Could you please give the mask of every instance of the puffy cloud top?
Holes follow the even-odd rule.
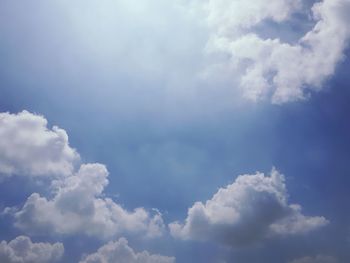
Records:
[[[163,229],[163,221],[161,215],[157,212],[153,217],[144,208],[137,208],[133,212],[129,212],[109,198],[102,198],[101,195],[105,187],[108,183],[108,173],[106,167],[101,164],[83,164],[78,172],[62,181],[57,181],[53,184],[55,194],[52,199],[45,198],[34,192],[28,199],[21,210],[15,212],[16,226],[30,233],[43,232],[66,234],[83,233],[87,235],[103,238],[111,237],[124,232],[138,233],[142,233],[149,237],[161,236]]]
[[[67,133],[62,129],[55,126],[50,130],[47,126],[47,121],[44,117],[24,111],[17,114],[4,113],[0,113],[0,177],[15,175],[38,176],[66,176],[72,173],[74,169],[74,162],[79,161],[79,156],[75,150],[69,146]]]
[[[172,235],[179,238],[186,239],[209,240],[215,240],[230,245],[237,246],[246,245],[267,238],[282,235],[286,235],[304,233],[325,225],[329,222],[324,217],[309,217],[302,215],[300,205],[289,205],[287,201],[287,194],[284,176],[274,169],[269,177],[261,173],[253,175],[242,175],[237,178],[233,184],[229,185],[225,188],[221,188],[213,197],[204,204],[201,202],[196,202],[188,211],[188,215],[184,224],[174,222],[169,225]]]
[[[8,243],[5,241],[0,242],[0,262],[3,263],[50,263],[58,261],[62,256],[64,252],[63,244],[59,243],[52,244],[48,243],[33,243],[29,237],[23,236],[19,236],[13,240]]]
[[[161,214],[157,211],[151,213],[142,208],[138,208],[130,212],[109,198],[103,198],[104,190],[108,183],[108,172],[105,166],[101,164],[82,164],[79,170],[75,171],[74,163],[79,157],[78,153],[68,145],[68,137],[65,131],[56,127],[51,130],[47,129],[47,121],[44,117],[24,111],[18,114],[0,113],[0,135],[2,139],[0,143],[0,174],[10,175],[14,174],[36,176],[55,176],[51,182],[51,189],[50,199],[34,192],[26,201],[22,208],[6,208],[3,213],[13,215],[15,219],[15,226],[30,234],[51,233],[68,235],[78,233],[105,238],[111,237],[121,233],[141,233],[146,237],[156,237],[162,235],[164,226]]]
[[[102,247],[95,253],[88,256],[79,263],[116,263],[114,262],[123,263],[175,263],[175,258],[158,255],[153,255],[146,251],[139,253],[134,252],[134,250],[128,246],[128,242],[125,238],[121,238],[115,242],[110,242]]]
[[[90,236],[95,236],[105,238],[111,237],[124,232],[137,233],[142,233],[148,237],[154,237],[162,235],[164,225],[161,215],[157,212],[153,216],[143,208],[137,208],[133,212],[129,212],[109,198],[102,198],[101,196],[105,187],[108,183],[108,172],[105,166],[101,164],[83,164],[77,173],[62,180],[54,181],[53,186],[54,195],[51,200],[41,196],[37,193],[33,193],[27,200],[22,209],[13,213],[16,220],[15,226],[29,233],[51,233],[66,234],[83,233]]]

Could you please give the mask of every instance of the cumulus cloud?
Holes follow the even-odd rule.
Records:
[[[65,131],[54,126],[51,130],[47,128],[47,121],[44,117],[24,111],[18,114],[0,113],[0,135],[2,139],[0,143],[0,173],[9,176],[13,174],[35,176],[49,176],[51,183],[49,198],[34,192],[26,201],[22,208],[6,208],[3,213],[13,215],[15,219],[15,226],[28,233],[36,234],[41,233],[69,234],[82,233],[90,236],[109,237],[125,232],[132,233],[141,233],[146,237],[154,237],[162,235],[164,225],[161,214],[157,211],[151,213],[142,208],[138,208],[130,212],[109,198],[104,198],[104,190],[108,183],[108,172],[105,166],[101,164],[81,164],[79,171],[75,170],[74,162],[80,158],[77,152],[68,145],[68,137]]]
[[[314,4],[311,11],[313,20],[315,24],[313,28],[303,36],[295,43],[283,42],[280,38],[264,39],[255,32],[255,28],[267,20],[279,23],[287,22],[293,13],[301,11],[302,1],[282,0],[265,1],[261,0],[241,0],[237,1],[223,0],[209,0],[204,3],[204,8],[207,13],[207,22],[210,28],[211,35],[208,44],[208,52],[222,52],[229,55],[230,59],[224,63],[224,67],[232,69],[232,74],[238,78],[239,85],[243,92],[245,97],[252,100],[257,100],[266,98],[277,104],[298,100],[305,99],[310,91],[317,91],[321,89],[324,81],[333,75],[338,62],[342,60],[350,35],[349,22],[350,0],[326,0]]]
[[[33,243],[29,237],[23,236],[19,236],[13,240],[8,243],[5,241],[0,242],[0,262],[3,263],[50,263],[58,261],[62,256],[64,252],[63,244],[59,243],[52,244],[48,243]]]
[[[106,238],[114,236],[121,233],[142,233],[147,237],[152,237],[161,236],[163,229],[163,221],[161,215],[157,211],[153,216],[143,208],[138,208],[131,212],[128,211],[111,199],[102,197],[103,191],[108,183],[108,172],[105,166],[101,164],[83,164],[75,174],[53,183],[53,198],[42,197],[38,193],[34,193],[28,198],[23,207],[19,210],[14,212],[15,221],[15,226],[29,233],[46,233],[67,234],[82,233],[90,236],[94,236]]]
[[[75,150],[69,146],[67,133],[62,129],[55,126],[50,130],[47,126],[47,121],[44,117],[24,111],[17,114],[4,113],[0,113],[0,179],[6,177],[13,175],[40,176],[66,176],[72,173],[74,167],[74,163],[79,160],[79,156]]]
[[[338,261],[337,259],[331,256],[322,255],[318,255],[314,257],[306,257],[294,260],[289,262],[290,263],[337,263]]]
[[[125,238],[121,238],[115,242],[110,242],[102,247],[95,253],[88,256],[79,263],[113,263],[117,262],[122,263],[174,263],[176,258],[164,256],[158,255],[153,255],[146,251],[140,253],[136,253],[128,244],[127,240]]]
[[[184,223],[174,222],[169,225],[171,233],[174,237],[184,239],[207,240],[214,240],[226,244],[234,246],[240,246],[250,244],[266,238],[272,238],[272,237],[305,233],[323,226],[329,222],[323,217],[309,217],[302,214],[300,205],[288,204],[288,198],[284,176],[274,169],[273,169],[270,176],[259,173],[252,175],[241,175],[232,184],[220,189],[212,198],[204,203],[200,202],[196,202],[188,211],[188,215]]]

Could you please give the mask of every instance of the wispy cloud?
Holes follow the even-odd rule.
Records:
[[[267,20],[277,23],[288,23],[293,14],[306,11],[302,8],[302,1],[276,0],[268,2],[262,1],[240,1],[214,0],[204,2],[204,7],[207,12],[207,21],[211,34],[207,49],[211,53],[220,53],[227,54],[229,58],[220,62],[222,68],[229,68],[233,78],[237,79],[240,87],[245,97],[252,100],[269,99],[274,103],[279,104],[307,98],[309,91],[318,91],[322,89],[325,81],[332,76],[338,63],[343,59],[350,35],[348,14],[350,10],[350,2],[346,0],[326,0],[314,4],[311,11],[311,18],[315,24],[313,28],[298,40],[296,44],[285,42],[279,38],[263,38],[253,30]]]

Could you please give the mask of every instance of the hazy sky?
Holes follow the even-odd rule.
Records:
[[[166,262],[189,263],[350,263],[350,164],[349,77],[350,4],[349,0],[226,0],[142,0],[138,1],[116,0],[42,0],[24,1],[0,0],[0,263],[162,263]]]

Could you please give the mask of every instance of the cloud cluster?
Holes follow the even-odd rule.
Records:
[[[47,120],[43,117],[25,111],[18,114],[0,113],[0,135],[5,139],[0,142],[0,160],[0,168],[8,174],[29,174],[33,176],[49,175],[53,174],[57,175],[51,184],[51,192],[49,198],[34,192],[26,201],[22,208],[18,209],[12,208],[5,209],[5,213],[12,214],[15,219],[15,226],[27,233],[35,234],[44,233],[63,234],[67,235],[81,233],[91,236],[106,237],[111,237],[121,233],[141,233],[147,237],[156,237],[162,235],[164,224],[159,211],[152,214],[143,208],[138,208],[131,212],[126,210],[111,199],[103,197],[104,189],[108,183],[108,172],[105,166],[101,164],[82,164],[79,170],[75,172],[73,162],[80,156],[68,145],[68,137],[65,131],[56,127],[51,130],[47,130]]]
[[[300,205],[288,205],[287,193],[284,176],[274,169],[269,177],[259,173],[252,175],[242,175],[237,178],[235,182],[225,188],[221,188],[212,198],[205,203],[197,202],[188,210],[188,215],[184,224],[177,222],[169,224],[171,234],[175,237],[183,239],[208,240],[215,240],[222,243],[234,246],[238,246],[247,245],[271,237],[304,233],[326,225],[328,222],[324,217],[309,217],[302,214]]]
[[[269,20],[277,23],[288,22],[293,13],[298,12],[302,5],[302,1],[282,0],[265,1],[247,0],[232,1],[226,0],[210,0],[205,3],[208,24],[211,29],[211,35],[208,45],[209,52],[222,52],[229,55],[230,59],[224,66],[232,69],[232,74],[238,77],[240,87],[247,98],[254,100],[266,98],[277,104],[303,99],[307,97],[308,91],[317,91],[321,89],[324,81],[334,73],[337,63],[342,60],[350,35],[349,22],[350,0],[326,0],[314,4],[311,11],[315,26],[295,43],[283,42],[280,38],[270,39],[264,39],[253,30],[265,21]]]
[[[69,146],[68,137],[65,131],[55,127],[51,130],[47,128],[47,120],[43,117],[25,111],[18,114],[0,113],[0,132],[7,140],[0,142],[1,155],[7,157],[0,161],[2,167],[11,167],[11,169],[2,169],[5,175],[28,175],[32,177],[48,175],[50,186],[47,195],[32,193],[21,207],[5,208],[4,213],[13,216],[15,226],[26,233],[34,235],[83,235],[106,239],[110,239],[126,234],[142,235],[148,238],[161,236],[165,228],[161,214],[157,211],[151,212],[139,207],[130,212],[110,198],[105,197],[104,191],[108,183],[108,171],[105,165],[97,163],[81,164],[78,170],[75,162],[80,159],[78,153]],[[188,215],[184,223],[174,222],[168,225],[173,236],[182,239],[208,240],[215,241],[233,246],[243,246],[272,237],[305,233],[325,225],[329,222],[323,217],[312,217],[303,215],[299,205],[289,204],[284,176],[274,169],[269,177],[261,173],[251,175],[241,175],[232,184],[220,189],[212,198],[204,203],[198,201],[188,211]],[[63,244],[32,243],[28,237],[19,237],[9,243],[3,241],[0,246],[0,263],[53,262],[63,255]],[[152,255],[147,252],[136,253],[128,245],[127,240],[123,238],[116,242],[111,242],[102,247],[95,253],[86,257],[80,263],[103,262],[175,262],[175,258],[156,255]],[[317,260],[324,259],[320,256]]]
[[[338,261],[337,259],[331,256],[322,255],[318,255],[314,257],[306,257],[294,260],[288,263],[337,263]]]
[[[79,156],[77,152],[69,146],[68,137],[65,131],[55,126],[51,130],[47,126],[47,120],[41,116],[32,114],[26,111],[16,114],[4,113],[0,113],[0,178],[7,177],[13,175],[36,176],[66,176],[72,173],[74,169],[74,163],[79,160]]]
[[[154,255],[150,254],[146,251],[140,253],[136,253],[133,249],[129,247],[127,240],[125,238],[121,238],[115,242],[110,242],[102,247],[98,249],[96,253],[89,255],[79,263],[113,263],[117,262],[122,263],[175,263],[175,258],[158,255]]]
[[[0,262],[3,263],[52,263],[58,261],[62,256],[64,252],[63,244],[59,243],[52,244],[48,243],[33,243],[29,237],[23,236],[19,236],[13,240],[8,243],[5,241],[0,242]]]
[[[132,233],[142,233],[148,237],[154,237],[162,235],[163,221],[161,216],[158,212],[153,216],[143,208],[137,208],[133,212],[129,212],[109,198],[102,198],[101,196],[105,187],[108,183],[108,172],[105,166],[100,164],[83,164],[77,173],[64,179],[63,181],[55,181],[53,185],[54,191],[54,196],[50,199],[41,196],[37,193],[33,193],[27,200],[22,209],[14,213],[17,227],[29,233],[48,233],[67,234],[82,233],[91,236],[103,237],[108,238],[118,234],[127,232]]]

